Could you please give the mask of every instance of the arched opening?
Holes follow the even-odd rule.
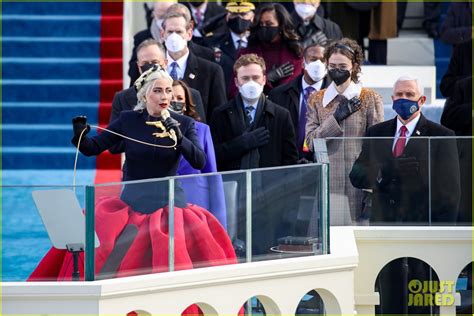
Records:
[[[388,314],[419,314],[430,315],[439,314],[439,306],[435,304],[436,294],[439,289],[439,279],[436,273],[429,264],[419,259],[411,257],[406,257],[393,260],[386,264],[379,273],[374,285],[375,291],[379,293],[380,300],[380,304],[375,307],[375,311],[377,315]]]
[[[216,310],[213,307],[206,303],[200,302],[191,305],[186,308],[181,314],[181,315],[192,316],[199,316],[216,315],[218,314]]]
[[[143,310],[136,310],[132,311],[126,314],[128,316],[151,316],[151,313],[148,312]]]
[[[472,288],[472,276],[473,262],[471,262],[462,270],[457,279],[456,284],[456,291],[460,293],[461,299],[461,305],[456,307],[456,315],[473,315],[474,311],[472,299],[473,299]]]
[[[304,295],[300,301],[298,305],[296,310],[295,315],[308,315],[306,314],[315,315],[325,315],[326,313],[324,304],[323,300],[319,294],[316,290],[311,290]]]
[[[281,313],[278,307],[274,301],[270,298],[266,296],[262,295],[258,295],[250,298],[243,304],[239,312],[239,315],[243,313],[245,315],[278,315]]]

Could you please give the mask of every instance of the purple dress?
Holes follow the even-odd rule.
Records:
[[[195,204],[200,206],[208,210],[217,218],[224,228],[226,228],[226,210],[224,192],[221,175],[214,175],[212,176],[199,176],[188,178],[180,179],[181,185],[185,193],[188,203]],[[177,173],[179,175],[185,175],[211,173],[217,173],[216,161],[214,148],[209,126],[203,123],[195,121],[195,127],[200,145],[207,157],[205,166],[200,170],[193,168],[185,158],[181,156]]]

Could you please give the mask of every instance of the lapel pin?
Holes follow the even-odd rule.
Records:
[[[190,73],[189,76],[190,79],[195,79],[196,76],[194,75],[196,74]]]
[[[418,135],[420,135],[421,134],[419,130],[417,130],[416,133]]]

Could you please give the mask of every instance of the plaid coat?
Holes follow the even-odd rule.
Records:
[[[331,101],[326,107],[322,106],[325,89],[313,94],[308,101],[306,132],[306,142],[312,152],[313,146],[312,140],[316,138],[341,137],[363,137],[369,127],[383,121],[384,110],[381,96],[373,90],[367,88],[363,88],[360,95],[362,105],[360,109],[338,124],[333,115],[339,103],[337,98]],[[354,163],[361,151],[362,141],[353,139],[329,140],[327,146],[330,163],[330,176],[331,212],[330,216],[332,225],[348,225],[358,218],[362,209],[362,191],[353,187],[350,182],[348,176]],[[350,218],[347,212],[348,206],[350,211]]]

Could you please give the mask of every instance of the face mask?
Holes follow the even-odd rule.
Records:
[[[333,69],[331,69],[328,71],[329,75],[336,85],[338,86],[344,83],[350,78],[351,74],[349,70],[344,70],[337,68]]]
[[[300,3],[295,5],[295,10],[298,15],[304,20],[311,17],[315,15],[316,11],[316,9],[313,5],[309,4],[304,4]]]
[[[252,101],[257,100],[261,95],[263,91],[263,86],[258,83],[254,81],[249,81],[239,87],[239,91],[242,97],[247,100]]]
[[[248,30],[249,30],[251,24],[251,20],[246,20],[240,17],[234,17],[236,18],[229,19],[227,23],[227,24],[231,31],[237,34],[241,34]]]
[[[310,77],[313,81],[318,82],[323,79],[326,75],[327,71],[326,72],[326,67],[320,60],[316,60],[318,61],[311,62],[308,64],[305,63],[305,69]]]
[[[179,114],[183,114],[185,106],[185,104],[184,102],[176,101],[172,101],[171,100],[169,109],[174,112]]]
[[[170,52],[175,53],[181,51],[185,48],[187,44],[186,40],[176,33],[171,33],[168,37],[165,42],[166,47]]]
[[[152,68],[155,65],[152,63],[146,63],[141,66],[140,67],[141,73],[143,73]]]
[[[276,36],[277,36],[279,31],[278,27],[275,27],[261,26],[258,30],[257,36],[260,41],[268,43],[271,43]]]
[[[394,101],[393,102],[393,107],[392,107],[400,117],[404,120],[406,120],[410,118],[413,114],[419,110],[419,106],[418,101],[420,100],[414,101],[406,99],[398,99]]]

